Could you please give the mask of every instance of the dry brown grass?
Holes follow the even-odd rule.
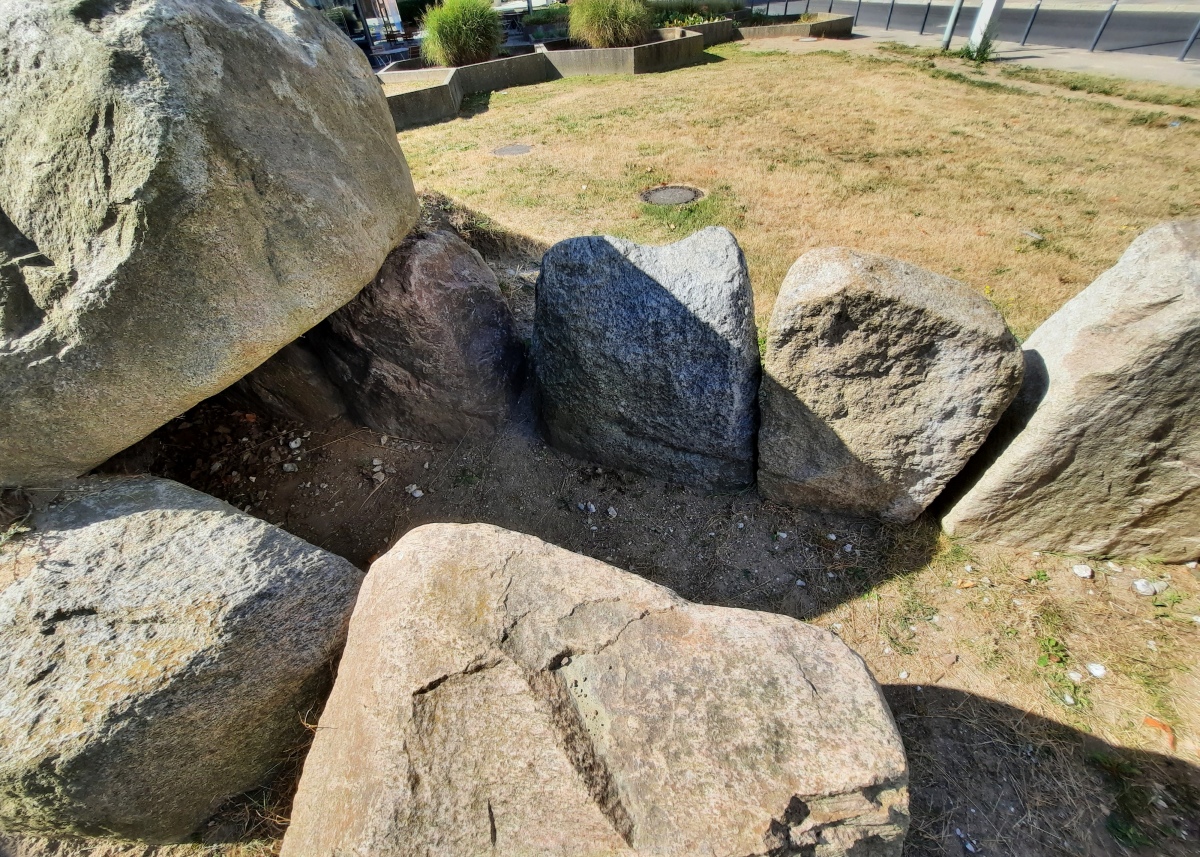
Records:
[[[513,231],[547,242],[597,231],[660,244],[714,222],[732,228],[748,256],[761,319],[767,316],[786,270],[798,255],[818,246],[845,245],[896,256],[963,280],[992,297],[1019,336],[1024,336],[1113,262],[1138,232],[1163,219],[1200,214],[1200,124],[1184,120],[1174,127],[1151,109],[1025,91],[972,77],[970,67],[954,60],[930,69],[927,62],[842,54],[762,55],[728,44],[710,52],[722,62],[636,78],[577,78],[510,90],[475,100],[460,119],[399,135],[419,189],[446,194]],[[685,212],[642,205],[636,193],[661,182],[691,183],[707,190],[709,197]],[[531,155],[497,158],[491,150],[514,141],[535,144]]]

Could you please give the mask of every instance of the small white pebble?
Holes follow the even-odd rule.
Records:
[[[1088,663],[1086,667],[1089,673],[1096,678],[1102,678],[1106,676],[1107,672],[1106,668],[1101,663]]]
[[[1186,563],[1186,567],[1193,570],[1197,569],[1198,565],[1197,561],[1190,561]]]
[[[424,492],[418,489],[411,492],[411,496],[415,499],[419,499],[424,496]]]
[[[1076,700],[1075,700],[1074,696],[1068,693],[1063,693],[1063,701],[1066,705],[1071,706],[1075,705]]]
[[[744,523],[740,522],[738,522],[736,526],[737,526],[737,529],[743,529],[744,527]]]
[[[596,512],[596,507],[592,502],[587,502],[585,508],[587,513],[591,514]]]
[[[788,533],[784,532],[778,532],[777,534],[778,538],[782,540],[786,540],[788,537]]]
[[[853,547],[852,544],[845,544],[843,547],[843,551],[849,553],[853,551]]]
[[[378,458],[374,458],[371,462],[372,467],[379,466],[383,466],[383,460]]]
[[[836,631],[840,631],[843,627],[841,623],[833,623],[831,626],[832,630]]]
[[[297,438],[292,440],[288,444],[289,448],[295,450],[301,447],[303,442],[301,438]]]
[[[1140,578],[1133,581],[1131,585],[1133,590],[1139,595],[1148,596],[1152,596],[1156,594],[1154,585],[1148,579]]]
[[[709,532],[708,535],[710,537],[715,537],[715,532]]]
[[[417,490],[418,486],[414,483],[408,485],[404,487],[405,492],[410,494]]]
[[[909,677],[909,673],[906,671],[901,671],[898,675],[898,677],[902,680],[906,679]]]
[[[252,483],[256,482],[256,477],[252,476],[251,476],[249,477],[248,478],[251,483]]]
[[[425,462],[423,466],[424,469],[428,470],[429,468],[429,462]]]
[[[617,511],[614,507],[610,506],[607,510],[608,517],[616,519],[617,515]]]
[[[1118,565],[1111,561],[1108,561],[1106,564],[1110,571],[1114,573],[1121,573],[1123,569]]]
[[[596,532],[598,529],[598,527],[597,526],[593,526],[589,528],[592,532]]]
[[[1194,615],[1192,618],[1195,623],[1200,624],[1200,615]]]
[[[1042,553],[1039,551],[1035,551],[1031,553],[1033,557],[1041,557]]]
[[[1085,579],[1091,579],[1094,575],[1093,569],[1090,566],[1082,564],[1079,564],[1072,566],[1072,572],[1078,577]]]
[[[285,472],[297,472],[298,468],[296,464],[289,462],[282,464],[282,470]]]
[[[836,574],[831,572],[827,572],[826,574],[827,578],[828,578],[832,579],[836,577]]]
[[[838,539],[837,538],[836,534],[832,533],[828,534],[827,538],[832,541],[836,541]]]
[[[319,488],[324,489],[328,487],[327,483],[323,482],[319,484]]]
[[[1158,652],[1158,648],[1156,642],[1153,640],[1148,640],[1146,645],[1150,650]]]
[[[883,650],[883,654],[886,655],[890,655],[894,652],[893,651],[890,647],[885,647]]]
[[[966,564],[965,566],[964,564],[964,570],[966,573],[970,573],[974,571],[974,567],[970,564]]]
[[[1073,683],[1078,684],[1083,680],[1083,676],[1080,672],[1072,670],[1072,671],[1067,672],[1067,676]]]
[[[799,587],[807,587],[805,581],[797,579],[795,586]],[[1194,618],[1200,623],[1200,616]]]
[[[380,440],[380,445],[386,445],[388,441],[388,437],[385,435],[381,435]]]

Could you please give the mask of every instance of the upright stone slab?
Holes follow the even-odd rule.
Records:
[[[324,17],[298,0],[137,0],[31,0],[0,4],[0,366],[0,486],[39,486],[84,473],[201,400],[227,387],[354,296],[374,275],[417,218],[417,201],[380,87],[362,53]]]
[[[1026,376],[1021,393],[980,455],[981,475],[943,518],[948,532],[1015,546],[1086,554],[1150,556],[1174,562],[1200,558],[1200,220],[1165,223],[1149,230],[1133,242],[1118,263],[1056,312],[1024,344]]]
[[[28,533],[0,547],[0,829],[49,837],[107,836],[168,843],[190,835],[225,799],[263,783],[303,736],[302,718],[313,708],[339,650],[362,575],[353,565],[209,496],[167,480],[141,477],[86,480],[31,516]]]
[[[814,854],[829,857],[892,857],[899,854],[907,823],[907,771],[902,745],[884,699],[861,659],[834,635],[784,616],[691,604],[646,580],[526,536],[485,525],[439,525],[414,529],[370,569],[355,611],[339,674],[305,765],[282,850],[283,857],[391,857],[436,854],[442,857],[562,857]]]
[[[380,432],[431,442],[454,442],[466,436],[489,436],[508,417],[524,377],[525,353],[496,277],[477,251],[452,232],[436,231],[410,238],[389,256],[376,278],[351,302],[331,316],[310,337],[358,421]]]
[[[752,292],[743,255],[730,231],[712,226],[674,244],[649,248],[611,237],[581,237],[557,243],[544,256],[537,292],[532,350],[541,412],[553,444],[580,458],[673,481],[719,487],[740,487],[752,483],[759,364]]]
[[[912,522],[976,452],[1017,392],[1023,373],[1019,346],[997,311],[984,297],[958,282],[891,258],[840,248],[825,248],[805,254],[790,269],[776,301],[769,326],[760,401],[762,421],[759,437],[759,488],[765,497],[795,506],[876,515],[893,522]]]

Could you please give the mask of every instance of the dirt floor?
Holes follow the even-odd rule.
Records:
[[[572,458],[543,444],[526,395],[520,417],[492,439],[435,446],[347,425],[283,425],[226,393],[184,414],[103,468],[108,472],[153,472],[205,490],[365,567],[411,528],[430,522],[487,522],[530,534],[642,575],[698,602],[783,613],[834,630],[863,656],[883,686],[904,738],[912,770],[912,827],[905,855],[1195,855],[1200,844],[1200,678],[1194,670],[1200,641],[1200,576],[1185,567],[1005,550],[947,539],[930,515],[911,527],[884,526],[872,520],[798,512],[762,501],[755,490],[717,494],[605,469]],[[454,226],[486,254],[527,331],[537,264],[536,244],[478,228],[478,219],[433,197],[425,202],[429,219]],[[285,770],[273,788],[235,802],[207,834],[209,841],[240,840],[214,849],[227,857],[273,853],[286,818],[294,774]],[[1155,599],[1136,595],[1129,586],[1138,577],[1167,580],[1171,586]],[[1090,580],[1071,572],[1078,563],[1094,569]],[[1104,677],[1092,677],[1088,664],[1103,665]]]

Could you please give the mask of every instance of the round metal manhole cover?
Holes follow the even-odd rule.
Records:
[[[641,193],[641,198],[644,202],[657,205],[681,205],[695,201],[703,197],[703,192],[695,188],[681,185],[668,185],[650,189]]]
[[[501,157],[525,155],[531,152],[532,146],[525,144],[512,144],[493,149],[493,154]]]

